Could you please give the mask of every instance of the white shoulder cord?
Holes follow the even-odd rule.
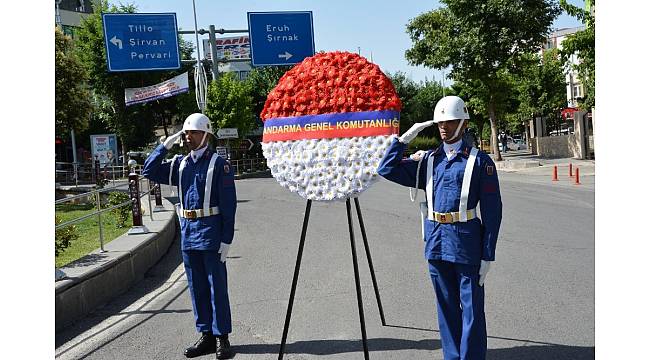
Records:
[[[179,200],[180,210],[184,210],[183,203],[182,182],[182,174],[187,160],[190,155],[188,154],[181,162],[179,166],[178,190],[179,196]]]
[[[419,176],[421,164],[424,156],[421,156],[418,162],[418,164],[416,172],[416,177],[415,188],[409,188],[409,193],[411,202],[415,202],[417,198],[417,196],[419,188]],[[413,190],[415,190],[415,194],[414,195]]]
[[[174,167],[174,164],[176,160],[178,157],[182,157],[182,155],[178,154],[177,154],[172,158],[170,166],[168,183],[171,191],[171,194],[173,197],[174,193],[174,188],[172,184],[172,175]]]

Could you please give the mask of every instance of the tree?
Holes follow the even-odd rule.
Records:
[[[279,80],[292,66],[266,66],[264,67],[259,67],[252,70],[249,74],[246,80],[250,87],[253,105],[253,112],[258,118],[262,111],[267,97],[270,92],[277,84]]]
[[[498,160],[502,160],[497,144],[497,109],[500,104],[499,92],[504,86],[503,72],[507,70],[516,71],[522,54],[534,52],[543,44],[553,21],[561,11],[554,0],[441,0],[445,6],[420,15],[407,24],[407,30],[414,45],[406,51],[406,58],[412,64],[441,69],[448,67],[452,68],[450,75],[452,79],[478,85],[482,88],[478,92],[483,98],[490,121],[492,150]]]
[[[227,73],[219,76],[218,80],[210,83],[207,90],[207,103],[205,114],[209,117],[214,128],[237,128],[240,135],[244,136],[255,127],[255,116],[253,113],[253,103],[250,86],[248,82],[236,80],[233,73]]]
[[[402,103],[402,108],[400,114],[400,127],[402,133],[409,129],[415,122],[413,119],[413,114],[415,103],[415,99],[414,99],[421,87],[418,83],[407,77],[405,73],[399,71],[393,74],[388,73],[387,75],[390,79]]]
[[[433,81],[427,81],[422,83],[412,101],[412,107],[410,119],[413,123],[425,122],[433,119],[435,106],[438,101],[443,97],[443,88],[440,83]],[[421,135],[432,138],[440,139],[439,132],[436,126],[432,126],[422,130]],[[409,130],[406,127],[404,131]]]
[[[158,101],[158,105],[149,103],[126,107],[124,101],[124,88],[130,88],[148,86],[161,82],[189,70],[192,65],[182,65],[180,70],[174,71],[146,71],[110,73],[107,68],[102,18],[101,13],[136,13],[135,5],[111,5],[105,0],[100,0],[94,3],[94,12],[81,21],[80,29],[76,34],[76,53],[87,72],[97,110],[94,115],[96,119],[104,123],[110,130],[115,132],[122,145],[122,152],[126,155],[127,149],[141,147],[154,140],[154,127],[160,123],[170,123],[174,117],[186,116],[188,111],[188,99],[193,99],[193,94],[184,94]],[[190,58],[193,49],[190,43],[179,40],[179,45],[182,58]],[[159,105],[164,102],[164,109]]]
[[[57,136],[64,136],[72,130],[79,132],[88,127],[88,119],[93,108],[90,93],[87,87],[87,75],[82,65],[73,50],[73,44],[71,38],[63,33],[58,26],[55,30],[55,129]]]
[[[544,52],[542,57],[536,54],[529,54],[527,57],[527,63],[521,73],[522,74],[516,78],[520,104],[517,118],[521,119],[544,117],[551,122],[559,120],[560,110],[566,106],[566,84],[563,69],[563,63],[560,59],[557,49],[553,49]]]
[[[568,14],[577,18],[585,24],[585,30],[569,35],[563,40],[561,53],[563,61],[576,70],[584,88],[584,96],[578,103],[581,109],[588,110],[595,106],[595,17],[588,11],[569,4],[564,0],[560,0],[560,4],[563,10]],[[580,62],[576,66],[570,62],[570,57],[576,53]],[[595,6],[595,0],[591,0],[591,7]]]

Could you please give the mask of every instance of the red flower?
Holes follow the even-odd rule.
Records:
[[[327,53],[319,53],[312,57],[307,58],[287,72],[280,80],[275,88],[268,95],[261,116],[263,120],[278,117],[298,116],[308,114],[312,115],[339,112],[348,112],[382,110],[401,110],[401,103],[391,82],[381,71],[378,66],[369,62],[365,58],[353,53],[336,51]]]

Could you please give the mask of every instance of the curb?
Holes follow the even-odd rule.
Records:
[[[145,273],[167,253],[176,236],[178,225],[178,221],[172,203],[163,198],[164,211],[155,213],[153,222],[148,215],[143,217],[143,223],[149,230],[149,234],[133,235],[122,235],[104,246],[106,252],[101,253],[99,249],[61,268],[66,274],[65,278],[55,282],[55,332],[59,331],[85,316],[92,311],[105,304],[126,291],[138,282],[144,278]]]

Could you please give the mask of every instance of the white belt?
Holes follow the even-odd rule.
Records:
[[[193,219],[215,215],[220,214],[219,207],[209,207],[206,212],[205,209],[198,209],[192,210],[182,209],[178,208],[178,216],[189,219]]]
[[[446,224],[458,222],[466,222],[462,220],[461,214],[460,210],[459,212],[454,212],[444,213],[434,212],[433,215],[434,221],[441,223],[446,223]],[[476,217],[476,209],[466,210],[465,215],[466,213],[466,220],[470,220]]]

